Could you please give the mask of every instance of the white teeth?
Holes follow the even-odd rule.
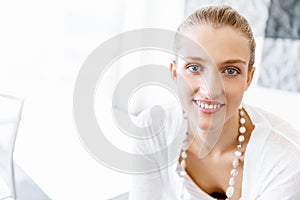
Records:
[[[197,105],[201,108],[208,109],[217,109],[221,107],[221,104],[208,104],[198,101],[196,101]]]

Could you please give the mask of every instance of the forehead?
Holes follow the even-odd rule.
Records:
[[[208,25],[203,25],[199,26],[193,26],[188,28],[184,30],[182,34],[186,36],[193,41],[195,45],[184,45],[184,42],[181,46],[180,52],[183,57],[200,57],[204,59],[204,60],[209,59],[216,64],[223,62],[227,60],[237,59],[244,60],[248,65],[250,58],[250,47],[246,38],[238,31],[230,27],[214,28]]]

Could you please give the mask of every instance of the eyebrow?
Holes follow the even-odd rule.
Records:
[[[243,60],[239,59],[231,59],[227,60],[221,63],[222,64],[229,64],[240,63],[245,64],[247,63]]]
[[[206,60],[202,58],[197,56],[186,56],[188,57],[183,57],[184,60],[190,60],[201,61],[202,62]]]
[[[241,63],[246,65],[246,61],[239,59],[231,59],[227,60],[224,61],[220,63],[222,64],[232,64]],[[189,56],[182,58],[185,60],[191,60],[201,62],[205,62],[205,59],[198,56]]]

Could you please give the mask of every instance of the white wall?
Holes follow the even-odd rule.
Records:
[[[160,1],[134,0],[113,0],[107,1],[89,0],[85,1],[81,0],[47,1],[30,0],[26,1],[0,1],[0,35],[0,92],[21,97],[25,99],[22,118],[15,149],[15,160],[49,196],[52,199],[106,199],[128,190],[128,176],[105,167],[92,158],[82,145],[76,131],[72,111],[74,85],[78,71],[86,58],[94,49],[104,41],[119,33],[137,28],[156,27],[171,29],[179,23],[183,9],[182,0],[174,2],[170,0]]]

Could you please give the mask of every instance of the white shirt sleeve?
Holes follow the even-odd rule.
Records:
[[[180,148],[170,148],[170,142],[177,136],[181,121],[180,117],[171,118],[170,115],[175,116],[179,116],[169,112],[175,112],[178,110],[174,109],[172,111],[168,110],[158,110],[155,113],[151,113],[147,110],[140,114],[137,118],[136,123],[141,127],[147,127],[145,131],[149,138],[142,140],[138,140],[133,145],[134,152],[143,156],[143,160],[137,161],[136,165],[140,165],[138,168],[145,167],[145,172],[137,175],[132,175],[132,181],[129,194],[129,200],[172,200],[177,199],[175,188],[171,186],[173,183],[170,173],[173,159],[173,156],[180,153]],[[148,168],[152,172],[149,174]]]
[[[152,118],[156,116],[150,114],[149,109],[140,114],[137,118],[135,122],[139,127],[144,127],[146,130],[142,134],[146,133],[150,138],[138,140],[134,143],[132,148],[134,153],[136,153],[142,156],[143,160],[141,159],[132,163],[135,165],[139,165],[139,169],[145,168],[145,172],[133,175],[132,176],[130,189],[129,194],[129,200],[151,200],[156,199],[158,200],[163,199],[163,190],[164,186],[162,175],[163,177],[164,170],[159,170],[160,166],[162,160],[167,160],[166,155],[160,154],[152,154],[159,151],[162,147],[166,145],[165,136],[164,134],[160,134],[156,135],[154,129],[153,123],[157,123],[158,118]],[[147,172],[148,170],[153,172]]]

